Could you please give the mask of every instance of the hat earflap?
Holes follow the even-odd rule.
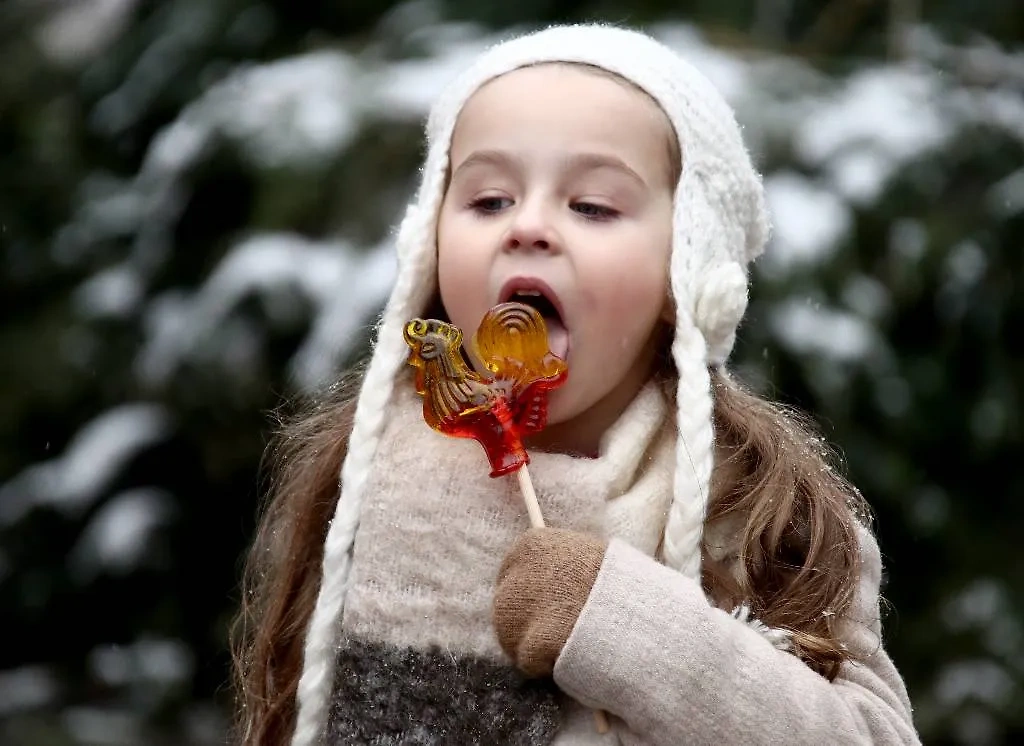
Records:
[[[736,328],[745,311],[747,300],[746,275],[740,263],[732,258],[744,256],[745,230],[729,221],[731,200],[739,190],[730,190],[721,169],[709,170],[707,164],[685,163],[676,194],[674,214],[674,243],[670,264],[671,288],[677,311],[672,353],[677,372],[677,453],[673,497],[666,523],[663,552],[666,563],[687,575],[700,580],[702,538],[714,461],[713,401],[708,366],[723,363],[732,349]]]

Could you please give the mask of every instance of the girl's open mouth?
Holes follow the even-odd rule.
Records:
[[[557,296],[545,282],[534,278],[514,278],[505,284],[499,298],[499,302],[518,302],[535,308],[542,316],[547,331],[549,348],[553,354],[566,361],[570,345],[570,336],[562,314],[561,305]]]

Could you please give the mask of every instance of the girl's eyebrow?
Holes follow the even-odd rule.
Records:
[[[517,172],[522,172],[524,165],[522,158],[506,151],[496,150],[477,150],[465,158],[454,171],[452,177],[453,181],[463,171],[482,166],[492,166],[500,168],[509,168]]]
[[[578,152],[565,155],[560,163],[563,170],[573,173],[579,173],[606,168],[616,171],[626,176],[644,188],[648,187],[647,182],[621,158],[608,154],[593,152]],[[524,170],[524,163],[522,158],[506,151],[498,150],[479,150],[473,152],[459,164],[452,176],[453,180],[463,171],[474,167],[485,166],[493,166],[501,168],[507,168],[520,173]]]
[[[647,188],[647,182],[622,159],[614,155],[592,152],[578,152],[565,155],[562,164],[564,169],[570,172],[579,173],[606,168],[616,171],[628,177],[642,187]]]

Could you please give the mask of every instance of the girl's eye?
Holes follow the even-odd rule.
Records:
[[[572,205],[572,209],[579,214],[588,219],[601,220],[611,219],[615,217],[619,214],[616,210],[605,206],[586,202],[577,202]]]
[[[494,214],[508,207],[512,204],[512,200],[506,197],[494,196],[478,198],[469,205],[475,211],[482,214]]]

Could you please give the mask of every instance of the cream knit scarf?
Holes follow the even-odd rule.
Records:
[[[530,525],[515,478],[490,479],[484,453],[475,442],[444,437],[428,428],[422,420],[421,403],[409,381],[400,379],[363,502],[343,618],[327,738],[329,744],[368,743],[550,743],[564,716],[552,683],[523,680],[502,653],[492,630],[490,612],[494,584],[501,561],[514,539]],[[590,459],[543,452],[532,452],[530,469],[547,524],[625,540],[650,555],[658,553],[672,493],[675,437],[669,407],[658,383],[644,388],[602,440],[598,458]]]

